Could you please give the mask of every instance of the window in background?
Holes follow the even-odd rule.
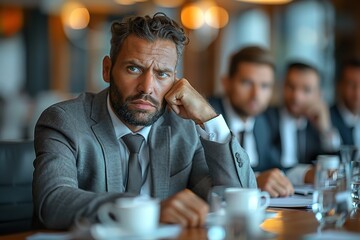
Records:
[[[270,28],[269,17],[264,11],[259,8],[248,10],[238,15],[233,16],[230,20],[229,24],[225,29],[222,36],[222,42],[219,48],[219,55],[218,62],[214,65],[218,68],[216,72],[219,76],[216,76],[215,89],[215,94],[221,94],[223,90],[221,84],[221,78],[227,74],[228,63],[230,55],[242,47],[249,45],[257,45],[265,47],[269,47],[270,43]]]
[[[322,88],[325,99],[329,102],[333,102],[334,76],[334,35],[333,31],[334,25],[334,11],[333,7],[329,1],[298,1],[289,5],[281,12],[276,24],[281,28],[280,36],[275,36],[280,41],[274,41],[277,57],[280,80],[283,80],[286,62],[294,60],[300,60],[313,65],[319,69],[322,75]]]

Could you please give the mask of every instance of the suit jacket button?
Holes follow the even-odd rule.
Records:
[[[235,157],[239,167],[241,168],[243,166],[243,162],[241,158],[240,159],[240,155],[237,151],[235,154]]]

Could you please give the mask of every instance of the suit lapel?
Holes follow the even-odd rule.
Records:
[[[105,162],[106,180],[106,187],[108,192],[123,192],[124,190],[123,182],[122,177],[122,172],[120,160],[120,154],[119,145],[116,139],[115,133],[111,119],[106,106],[107,93],[107,89],[96,95],[93,101],[91,113],[91,117],[96,123],[92,127],[94,133],[100,144],[102,148],[103,153]]]
[[[166,125],[160,125],[164,120],[162,116],[154,125],[151,130],[149,137],[150,160],[151,178],[152,182],[151,187],[151,192],[154,197],[162,199],[166,198],[168,195],[169,188],[170,170],[171,166],[170,165],[170,127]]]
[[[337,124],[335,124],[335,122],[332,124],[338,125],[338,131],[339,131],[342,138],[344,144],[352,145],[354,144],[352,131],[351,128],[346,125],[344,120],[340,113],[340,112],[337,106],[335,106],[333,110],[334,113],[332,114],[334,115],[336,119],[335,120]]]
[[[258,156],[258,165],[253,167],[258,168],[260,168],[258,169],[265,167],[262,165],[265,165],[266,167],[267,163],[265,162],[264,162],[262,153],[266,151],[265,150],[267,147],[264,140],[268,138],[267,137],[266,135],[268,130],[265,127],[265,126],[261,120],[263,120],[261,118],[257,117],[256,117],[253,131],[256,144],[256,149]]]

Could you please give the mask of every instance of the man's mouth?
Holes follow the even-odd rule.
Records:
[[[148,101],[140,99],[139,99],[132,101],[129,103],[139,109],[144,110],[150,110],[156,108],[156,106],[152,103]]]

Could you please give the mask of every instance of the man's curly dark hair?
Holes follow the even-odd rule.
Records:
[[[146,40],[150,42],[153,42],[160,39],[170,40],[174,42],[176,46],[178,61],[181,56],[185,45],[189,42],[189,40],[181,26],[165,14],[160,12],[158,12],[151,17],[147,15],[143,17],[137,16],[126,17],[123,21],[116,21],[112,23],[111,30],[112,35],[111,42],[110,57],[114,64],[118,54],[126,38],[130,35],[135,35],[135,36]]]

